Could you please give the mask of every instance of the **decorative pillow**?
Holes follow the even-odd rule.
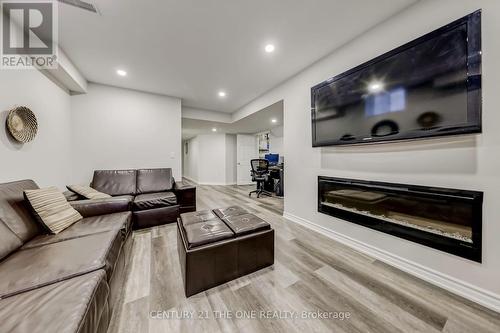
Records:
[[[68,185],[67,188],[71,191],[76,193],[88,199],[97,199],[110,198],[111,196],[107,194],[98,191],[94,189],[89,186],[83,185]]]
[[[37,220],[45,226],[52,234],[57,234],[83,218],[68,202],[62,193],[55,187],[32,190],[24,190],[24,198],[29,202]]]
[[[68,202],[80,200],[86,199],[86,198],[72,191],[66,190],[68,191],[64,191],[63,194]]]

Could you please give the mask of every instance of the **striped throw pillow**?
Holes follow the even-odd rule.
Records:
[[[68,185],[67,188],[71,191],[80,195],[88,199],[97,199],[110,198],[111,196],[107,194],[98,191],[94,189],[89,186],[83,185]]]
[[[24,190],[24,196],[31,206],[34,213],[38,220],[53,234],[57,234],[83,218],[67,201],[63,194],[55,187],[32,190]]]

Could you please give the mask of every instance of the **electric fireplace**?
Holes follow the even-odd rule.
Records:
[[[478,191],[377,182],[319,176],[318,181],[318,211],[351,222],[431,247],[481,263],[482,209],[483,193]]]

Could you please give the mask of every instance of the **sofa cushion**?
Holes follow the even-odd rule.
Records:
[[[71,191],[87,199],[98,199],[109,198],[112,197],[108,194],[100,192],[87,185],[68,185],[67,188]]]
[[[163,192],[159,193],[140,194],[135,197],[133,202],[132,207],[134,211],[139,211],[152,209],[159,208],[176,205],[177,201],[175,194],[172,192]]]
[[[70,333],[79,332],[98,332],[98,326],[102,325],[101,320],[109,320],[107,301],[109,290],[103,269],[94,272],[50,285],[4,299],[0,300],[0,324],[2,332],[66,332]]]
[[[0,185],[0,220],[3,221],[6,226],[24,243],[38,234],[41,233],[41,227],[34,219],[30,211],[29,205],[25,200],[23,194],[23,190],[38,189],[38,186],[31,180],[23,180],[19,181],[1,184]]]
[[[119,229],[109,231],[27,249],[17,251],[8,256],[0,265],[0,298],[12,296],[24,292],[100,269],[104,269],[108,280],[111,276],[123,242]]]
[[[179,216],[179,207],[180,206],[176,205],[159,208],[138,211],[134,211],[133,214],[134,228],[138,229],[142,228],[146,228],[176,222]]]
[[[218,218],[212,211],[208,210],[201,210],[203,211],[198,211],[185,213],[181,214],[181,219],[183,226],[190,225],[190,224],[203,222],[211,220],[218,220]]]
[[[172,176],[172,172],[171,168],[161,168],[157,169],[141,169],[137,170],[137,194],[149,193],[169,191],[173,189],[174,184],[174,180]]]
[[[223,220],[236,235],[238,236],[263,230],[271,229],[269,223],[260,218],[253,214],[242,214],[244,215],[229,216],[223,219]]]
[[[68,191],[64,191],[63,194],[68,202],[79,200],[81,200],[85,199],[84,197],[74,192],[67,190]]]
[[[23,245],[22,241],[0,220],[0,261],[7,256],[12,252],[19,248]]]
[[[132,203],[135,197],[135,195],[118,195],[120,196],[115,196],[112,198],[121,199],[127,199],[129,203]]]
[[[223,221],[216,219],[218,220],[210,220],[203,222],[195,223],[184,226],[188,248],[190,249],[198,246],[215,242],[225,239],[232,238],[234,234]]]
[[[56,235],[39,235],[23,245],[22,249],[27,249],[81,237],[113,230],[120,230],[124,239],[131,229],[131,212],[123,212],[118,213],[89,217],[85,218]]]
[[[26,190],[24,192],[24,196],[29,203],[37,220],[47,228],[49,232],[56,234],[83,218],[68,202],[63,194],[55,187],[42,188],[44,189]]]
[[[92,187],[96,190],[113,196],[124,195],[134,195],[136,192],[136,170],[95,170],[92,182]]]

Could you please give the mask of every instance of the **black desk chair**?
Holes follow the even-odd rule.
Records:
[[[264,183],[268,180],[269,174],[269,164],[268,160],[264,159],[253,159],[249,162],[251,162],[251,167],[252,181],[257,182],[257,189],[250,192],[249,195],[250,197],[252,193],[257,193],[257,198],[259,198],[261,194],[272,196],[272,193],[265,190],[264,187]]]

